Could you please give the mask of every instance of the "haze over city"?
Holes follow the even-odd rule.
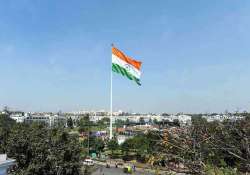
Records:
[[[0,105],[27,111],[64,111],[109,109],[110,95],[111,43],[113,43],[131,57],[142,61],[142,75],[141,80],[142,86],[138,86],[122,77],[117,75],[113,76],[113,109],[134,112],[153,112],[157,113],[166,112],[172,113],[181,112],[191,113],[208,112],[220,112],[250,109],[250,103],[248,92],[250,85],[249,77],[250,71],[249,47],[250,43],[250,26],[249,22],[250,12],[250,1],[202,1],[157,1],[133,1],[132,5],[126,1],[79,1],[54,1],[46,0],[40,1],[22,0],[16,1],[11,0],[1,2],[0,11],[0,77],[1,81],[0,92]]]

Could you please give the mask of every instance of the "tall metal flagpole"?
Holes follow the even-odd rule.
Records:
[[[112,92],[113,87],[111,86],[113,86],[112,83],[113,83],[112,79],[113,75],[112,66],[112,56],[111,59],[111,74],[110,72],[111,76],[110,75],[111,80],[110,93],[110,138],[111,140],[113,136],[112,133],[112,110],[113,112],[112,107],[113,107],[112,104],[113,99],[112,96],[113,95]],[[113,47],[113,44],[110,46]]]

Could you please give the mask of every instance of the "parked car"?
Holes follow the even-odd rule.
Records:
[[[89,166],[93,166],[94,164],[93,160],[88,158],[84,160],[83,163],[85,165]]]

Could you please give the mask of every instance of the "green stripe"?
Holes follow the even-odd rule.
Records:
[[[122,74],[122,75],[127,77],[129,79],[134,81],[139,85],[141,85],[140,80],[127,71],[126,69],[122,67],[117,64],[112,64],[112,71],[116,72],[117,73]]]

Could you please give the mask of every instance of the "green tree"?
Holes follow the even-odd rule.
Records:
[[[11,129],[15,124],[16,123],[15,120],[11,119],[8,115],[4,114],[0,114],[0,153],[4,153],[6,152],[7,144],[7,140],[9,137],[9,135],[11,131]]]
[[[110,119],[111,118],[106,117],[102,118],[102,119],[97,121],[97,123],[96,123],[99,129],[104,129],[109,125]]]
[[[92,124],[92,122],[90,120],[89,115],[86,115],[82,118],[81,118],[78,124],[79,128],[79,132],[85,132],[89,131],[89,129]]]
[[[118,118],[115,122],[116,127],[122,127],[127,123],[123,120],[119,119]]]
[[[159,140],[161,139],[158,132],[154,132],[152,131],[145,134],[143,134],[137,135],[132,138],[127,139],[121,146],[123,152],[125,157],[128,153],[128,152],[135,153],[137,156],[141,161],[145,161],[147,157],[151,154],[159,154],[161,150],[157,147],[159,147]]]
[[[139,122],[141,125],[145,124],[145,121],[143,117],[140,117],[139,120]]]
[[[94,151],[99,155],[100,155],[101,151],[102,153],[105,147],[105,144],[103,140],[102,139],[95,136],[91,136],[88,141],[88,139],[85,139],[83,143],[83,144],[85,148],[88,148],[89,146],[90,150]]]
[[[129,125],[130,124],[130,120],[127,118],[125,122],[125,125]]]
[[[178,119],[174,119],[173,121],[173,125],[176,126],[180,127],[180,121]]]
[[[157,124],[158,122],[156,118],[154,118],[153,121],[154,124]]]
[[[111,139],[108,143],[107,145],[109,150],[110,150],[112,155],[115,153],[113,152],[119,149],[119,145],[117,141],[117,139]]]
[[[106,125],[110,123],[110,118],[109,117],[105,117],[100,120],[102,120],[105,125],[106,123]]]
[[[73,121],[71,117],[70,116],[67,120],[67,126],[72,129],[73,127]]]
[[[38,124],[26,125],[28,124],[18,124],[13,127],[9,136],[7,140],[7,146],[6,151],[8,155],[16,160],[18,167],[16,174],[35,175],[54,175],[58,173],[65,175],[78,175],[80,166],[80,149],[79,145],[78,136],[70,135],[62,129],[56,129],[58,128],[50,129],[46,128],[44,125]]]
[[[94,146],[94,148],[99,155],[102,151],[103,153],[104,147],[105,149],[105,144],[103,140],[100,138],[96,138]]]

